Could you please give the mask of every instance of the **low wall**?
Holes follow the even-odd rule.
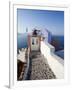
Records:
[[[26,67],[24,75],[23,80],[27,80],[27,78],[30,66],[30,62],[29,57],[30,49],[28,47],[27,52],[27,67]]]
[[[52,70],[56,76],[56,78],[61,79],[65,78],[64,77],[64,60],[59,57],[58,56],[54,54],[55,48],[51,45],[48,43],[44,43],[46,42],[41,41],[41,52],[47,60],[47,62]]]

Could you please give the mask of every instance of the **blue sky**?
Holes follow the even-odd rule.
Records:
[[[17,23],[18,33],[25,33],[26,32],[26,28],[28,28],[28,32],[31,32],[33,28],[37,27],[41,28],[39,27],[43,28],[47,28],[51,33],[52,31],[52,34],[57,35],[64,35],[64,11],[58,11],[44,10],[39,10],[25,9],[17,9]]]

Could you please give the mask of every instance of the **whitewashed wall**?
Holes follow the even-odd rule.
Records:
[[[54,54],[55,48],[51,45],[47,43],[47,45],[45,42],[41,41],[41,52],[47,60],[48,63],[50,67],[56,76],[56,78],[61,79],[65,78],[64,77],[64,60],[59,57],[58,56]]]
[[[31,37],[31,50],[36,51],[40,50],[39,49],[39,37]],[[34,44],[32,44],[32,39],[34,39]],[[36,45],[36,40],[38,40],[38,43]]]

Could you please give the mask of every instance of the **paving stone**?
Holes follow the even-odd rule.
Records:
[[[30,79],[32,80],[36,80],[47,79],[55,79],[56,77],[49,66],[46,59],[45,59],[43,55],[42,56],[40,52],[36,53],[38,52],[35,53],[34,51],[33,53],[31,52],[32,63],[32,67]]]

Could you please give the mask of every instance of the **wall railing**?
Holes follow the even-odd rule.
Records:
[[[55,50],[55,48],[51,45],[48,43],[44,43],[46,42],[41,41],[41,48],[40,46],[41,52],[47,60],[47,62],[52,70],[56,76],[56,78],[61,79],[65,78],[64,77],[64,60],[58,56],[54,54]]]

